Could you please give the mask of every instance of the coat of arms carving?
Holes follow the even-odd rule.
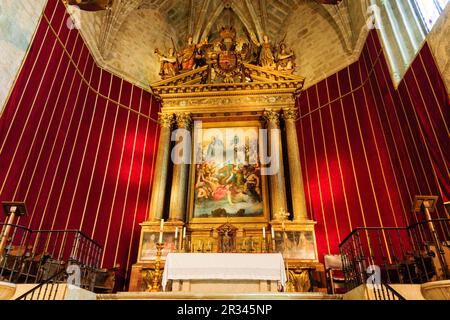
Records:
[[[207,38],[196,45],[193,41],[193,37],[189,36],[187,44],[183,49],[177,50],[172,40],[173,47],[168,49],[168,53],[164,55],[157,48],[155,52],[160,57],[161,65],[161,70],[160,74],[163,80],[179,77],[185,77],[188,82],[192,82],[191,73],[201,73],[201,70],[207,68],[207,74],[201,76],[201,83],[204,84],[232,84],[253,82],[254,80],[248,68],[249,65],[259,67],[268,72],[277,72],[283,75],[288,76],[293,75],[295,68],[295,57],[292,51],[288,50],[283,38],[278,47],[278,49],[273,46],[268,37],[264,36],[260,44],[257,39],[251,37],[246,40],[241,37],[237,37],[237,33],[234,27],[222,27],[219,31],[215,39],[210,42]]]

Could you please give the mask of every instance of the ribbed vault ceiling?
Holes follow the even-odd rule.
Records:
[[[169,0],[114,0],[112,7],[105,11],[82,13],[82,31],[89,46],[98,60],[128,78],[134,78],[143,83],[146,76],[149,81],[156,81],[158,65],[156,57],[151,57],[155,48],[166,50],[174,42],[176,47],[182,48],[189,34],[194,35],[194,41],[199,42],[208,37],[210,41],[216,36],[219,29],[224,26],[234,26],[238,33],[238,37],[246,39],[252,38],[261,42],[264,35],[268,35],[273,44],[277,44],[287,36],[288,45],[296,51],[297,57],[304,60],[310,58],[300,56],[306,37],[315,37],[321,33],[326,37],[339,39],[331,45],[340,47],[340,51],[347,55],[352,55],[362,24],[352,24],[351,14],[352,10],[363,16],[364,12],[360,11],[366,0]],[[150,59],[153,65],[147,64],[145,72],[144,67],[127,68],[123,67],[130,64],[130,59],[144,61]],[[317,18],[318,26],[315,31],[303,27],[302,21],[311,21],[311,15]],[[148,46],[144,49],[136,45],[136,51],[124,52],[123,45],[131,45],[133,40]],[[326,21],[325,25],[318,22]],[[145,51],[147,57],[142,56]],[[327,73],[326,69],[320,72]],[[132,57],[138,55],[137,50],[141,56]],[[148,71],[149,75],[143,75]]]

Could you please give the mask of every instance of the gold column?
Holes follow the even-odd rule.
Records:
[[[297,118],[298,114],[297,109],[289,108],[283,110],[283,116],[285,123],[287,141],[288,161],[289,165],[290,187],[292,196],[294,221],[308,220],[306,203],[300,158],[297,131],[295,121]]]
[[[268,136],[268,148],[272,159],[271,163],[278,160],[278,169],[269,176],[270,182],[270,189],[271,211],[273,220],[280,220],[277,214],[281,211],[287,211],[287,206],[285,184],[283,157],[280,124],[280,115],[278,111],[270,110],[271,109],[264,111],[264,118],[267,122]],[[275,131],[277,135],[275,136],[277,140],[276,147],[275,146],[276,141],[272,141],[272,133]],[[274,147],[271,147],[273,143]]]
[[[189,173],[189,163],[180,163],[178,164],[174,164],[172,182],[171,195],[170,200],[169,221],[184,221],[187,205],[187,200]],[[177,113],[176,116],[176,121],[178,129],[184,129],[190,131],[192,123],[190,114],[186,113]],[[189,143],[189,149],[191,146]],[[184,152],[188,152],[185,149]]]
[[[168,169],[170,152],[171,132],[171,128],[173,121],[173,114],[159,113],[159,123],[161,128],[158,146],[158,153],[156,161],[150,208],[150,221],[157,221],[162,219],[163,215],[168,173]]]

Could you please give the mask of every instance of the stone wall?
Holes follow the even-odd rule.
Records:
[[[150,9],[133,11],[123,24],[120,31],[117,35],[109,58],[106,60],[106,64],[114,70],[119,70],[126,76],[133,77],[141,84],[146,85],[149,83],[160,80],[159,72],[160,68],[159,58],[154,52],[158,47],[164,55],[171,46],[171,39],[176,39],[175,32],[171,27],[167,25],[166,21],[158,11]]]
[[[5,103],[26,53],[40,17],[46,0],[0,0],[0,50],[1,54],[0,65],[0,113],[1,115]]]
[[[434,56],[437,64],[441,72],[442,77],[445,83],[447,88],[447,92],[450,92],[450,43],[449,39],[450,27],[450,5],[448,5],[444,13],[437,22],[435,26],[429,35],[427,40]]]
[[[366,8],[366,4],[360,1],[348,0],[344,0],[344,2],[348,8],[348,12],[351,26],[353,31],[353,36],[352,40],[355,45],[359,39],[360,33],[364,29],[367,17]]]
[[[163,15],[158,11],[154,9],[139,9],[131,12],[126,18],[120,26],[120,32],[114,33],[114,39],[109,39],[112,43],[106,52],[99,52],[102,45],[102,40],[106,31],[101,27],[106,18],[106,12],[81,12],[80,17],[80,21],[82,33],[91,52],[95,58],[98,64],[108,71],[112,72],[129,81],[142,87],[147,87],[149,83],[160,80],[159,73],[159,58],[153,53],[157,47],[165,54],[168,48],[171,44],[171,37],[176,41],[176,32],[167,23]]]
[[[291,46],[295,53],[297,58],[297,73],[306,77],[306,88],[344,68],[356,60],[359,55],[360,51],[348,50],[346,47],[341,35],[336,31],[333,17],[328,12],[324,12],[318,4],[308,3],[304,3],[299,5],[294,13],[285,22],[287,33],[286,40],[287,44]]]

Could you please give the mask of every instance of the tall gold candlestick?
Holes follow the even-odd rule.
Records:
[[[275,253],[276,249],[275,236],[275,231],[273,227],[271,229],[272,248],[272,252]]]
[[[264,237],[262,241],[262,253],[266,253],[267,251],[267,241],[265,237]]]
[[[160,268],[161,262],[162,250],[165,244],[161,243],[157,243],[157,251],[155,263],[155,267],[152,284],[152,288],[151,288],[150,292],[160,292],[161,290],[161,274],[162,276],[161,270],[161,266]]]

